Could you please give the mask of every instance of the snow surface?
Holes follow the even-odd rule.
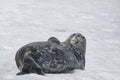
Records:
[[[0,0],[0,80],[120,80],[120,0]],[[59,74],[47,74],[44,76],[39,75],[35,74],[24,75],[20,76],[16,76],[16,75],[19,71],[16,66],[14,58],[15,58],[16,51],[22,46],[28,43],[36,41],[43,41],[47,40],[50,36],[56,36],[60,41],[64,41],[69,35],[73,33],[77,33],[77,32],[83,34],[87,39],[86,65],[86,67],[85,71],[77,70],[76,69],[73,73]]]

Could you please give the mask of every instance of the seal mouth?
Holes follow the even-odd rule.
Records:
[[[82,44],[83,42],[83,40],[79,40],[81,41],[74,39],[69,42],[72,44]]]
[[[71,39],[71,43],[78,43],[78,41],[73,39],[72,41]]]

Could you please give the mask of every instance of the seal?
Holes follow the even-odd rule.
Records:
[[[70,71],[76,69],[84,69],[85,65],[85,54],[86,44],[86,40],[81,34],[77,33],[73,34],[66,40],[67,41],[61,43],[56,37],[51,37],[47,40],[49,41],[41,42],[34,42],[26,45],[20,48],[17,52],[15,58],[16,64],[18,68],[20,71],[17,75],[27,74],[31,73],[35,73],[39,74],[44,75],[44,73],[61,73]]]

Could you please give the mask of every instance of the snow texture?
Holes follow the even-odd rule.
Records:
[[[120,0],[0,0],[0,80],[120,80],[120,26]],[[31,74],[19,76],[15,76],[19,71],[16,66],[15,61],[15,55],[17,50],[22,46],[28,43],[38,41],[46,41],[49,37],[53,36],[57,37],[60,41],[64,41],[71,33],[82,33],[87,39],[86,63],[86,67],[85,71],[79,70],[75,70],[75,71],[71,73],[61,74],[47,74],[44,76],[39,75],[35,74]]]

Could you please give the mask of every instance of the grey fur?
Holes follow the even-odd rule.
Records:
[[[34,42],[26,45],[19,49],[16,54],[15,61],[16,59],[16,64],[18,68],[20,71],[21,72],[17,74],[19,75],[24,74],[35,73],[39,74],[50,73],[59,73],[66,72],[70,71],[74,69],[84,69],[85,67],[85,55],[86,43],[86,39],[82,37],[83,36],[78,33],[74,34],[73,34],[64,42],[60,43],[60,42],[57,38],[53,37],[49,38],[48,41],[44,42]],[[81,42],[78,41],[81,39]],[[83,44],[82,42],[82,38],[83,40]]]

